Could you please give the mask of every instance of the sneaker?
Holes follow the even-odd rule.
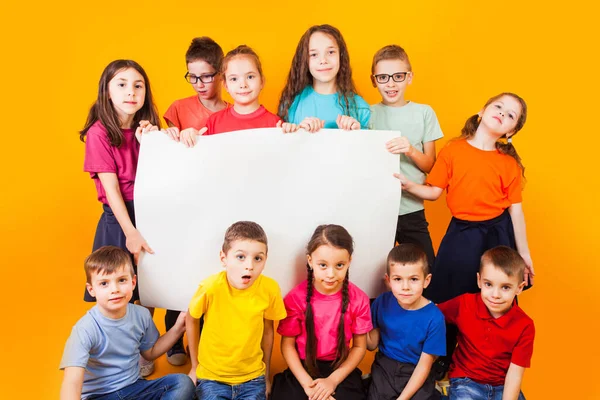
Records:
[[[183,346],[183,340],[181,339],[174,344],[172,348],[167,351],[167,359],[170,364],[174,366],[181,366],[187,364],[187,355],[185,350]]]
[[[140,364],[139,362],[140,368],[140,375],[143,379],[144,378],[150,375],[154,372],[155,366],[155,365],[154,361],[150,361],[145,359],[144,357],[140,357]]]

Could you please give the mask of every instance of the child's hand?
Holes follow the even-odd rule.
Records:
[[[158,130],[158,126],[152,125],[149,121],[145,120],[141,120],[143,121],[140,121],[135,133],[136,137],[140,137],[138,136],[149,132]]]
[[[193,128],[189,128],[185,129],[180,132],[180,140],[186,147],[190,148],[195,146],[198,136],[202,135],[207,132],[208,129],[205,127],[199,130],[199,131]]]
[[[169,127],[161,131],[163,131],[166,134],[173,140],[177,142],[181,141],[180,140],[180,132],[178,128],[176,127]]]
[[[192,367],[189,373],[188,372],[188,376],[192,381],[195,387],[197,384],[196,368],[197,367],[192,364]]]
[[[265,375],[266,392],[266,398],[268,399],[271,393],[272,383],[269,377]]]
[[[414,186],[414,182],[411,181],[402,174],[400,173],[394,173],[394,177],[395,177],[400,180],[402,189],[405,190],[407,190]]]
[[[534,277],[535,275],[532,262],[531,255],[527,253],[520,254],[523,259],[524,259],[526,266],[524,273],[524,280],[527,286],[529,284],[532,285],[534,284]]]
[[[185,332],[185,326],[186,316],[187,312],[180,312],[176,321],[172,328],[174,328],[178,331],[183,332],[181,333]]]
[[[136,228],[133,232],[126,236],[126,246],[129,252],[131,252],[134,256],[134,262],[137,266],[138,262],[140,251],[145,251],[151,254],[154,254],[154,252],[150,247],[137,229]]]
[[[337,386],[330,377],[326,378],[322,378],[316,379],[312,382],[311,386],[314,390],[311,396],[309,396],[309,400],[326,400],[330,398],[334,393],[335,389]]]
[[[314,133],[318,131],[324,127],[325,121],[319,119],[315,117],[307,117],[300,123],[299,127],[311,133]]]
[[[414,149],[406,137],[398,137],[391,140],[386,143],[386,148],[390,153],[395,154],[399,154],[403,153],[410,157]]]
[[[338,126],[339,129],[348,130],[359,130],[361,127],[359,122],[354,118],[349,116],[343,115],[338,115],[336,122]]]
[[[284,122],[280,120],[275,127],[282,128],[283,134],[288,133],[292,133],[298,131],[300,128],[300,126],[292,123]]]

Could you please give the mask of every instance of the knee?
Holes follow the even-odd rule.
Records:
[[[179,393],[177,399],[190,399],[194,398],[196,388],[190,377],[184,374],[175,374],[173,380],[172,387],[172,391]]]

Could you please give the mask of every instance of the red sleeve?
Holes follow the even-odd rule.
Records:
[[[530,367],[531,358],[533,353],[533,346],[535,334],[535,328],[532,320],[525,327],[512,353],[511,362],[516,365],[526,368]]]
[[[178,106],[177,108],[178,101],[176,101],[171,104],[167,110],[164,115],[164,119],[166,122],[168,126],[169,122],[179,129],[180,130],[182,130],[181,123],[179,120],[178,113]]]
[[[452,176],[451,163],[451,156],[449,148],[451,144],[444,147],[440,152],[435,163],[426,180],[426,184],[444,189],[446,189],[449,183],[450,177]]]
[[[220,113],[218,112],[219,113],[212,114],[208,119],[206,125],[207,131],[203,134],[206,135],[212,135],[216,133],[215,130],[215,123],[216,117],[214,117]]]
[[[299,302],[298,291],[295,287],[284,299],[284,303],[287,315],[284,319],[279,322],[277,331],[281,336],[296,337],[302,333],[302,325],[304,318],[304,311]]]
[[[113,155],[113,149],[108,138],[106,130],[99,124],[95,124],[87,131],[85,146],[84,171],[89,172],[92,177],[101,172],[117,173],[117,169],[116,162]]]
[[[459,296],[452,299],[437,305],[444,315],[446,322],[452,324],[456,325],[457,320],[459,312],[461,299],[464,296]]]

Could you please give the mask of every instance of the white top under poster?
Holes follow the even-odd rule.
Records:
[[[196,147],[190,148],[171,140],[161,131],[143,135],[135,188],[135,206],[137,227],[156,254],[144,254],[138,267],[138,278],[142,305],[186,311],[189,302],[201,280],[222,270],[219,254],[226,229],[233,223],[240,220],[254,221],[262,226],[269,238],[268,257],[263,274],[277,280],[284,295],[306,276],[305,247],[317,225],[333,223],[344,226],[354,238],[355,250],[350,269],[350,280],[373,298],[384,289],[385,259],[394,242],[401,183],[392,175],[399,170],[398,156],[388,153],[384,143],[400,134],[390,131],[355,131],[323,130],[313,135],[302,131],[292,134],[284,134],[278,128],[266,128],[199,137]]]

